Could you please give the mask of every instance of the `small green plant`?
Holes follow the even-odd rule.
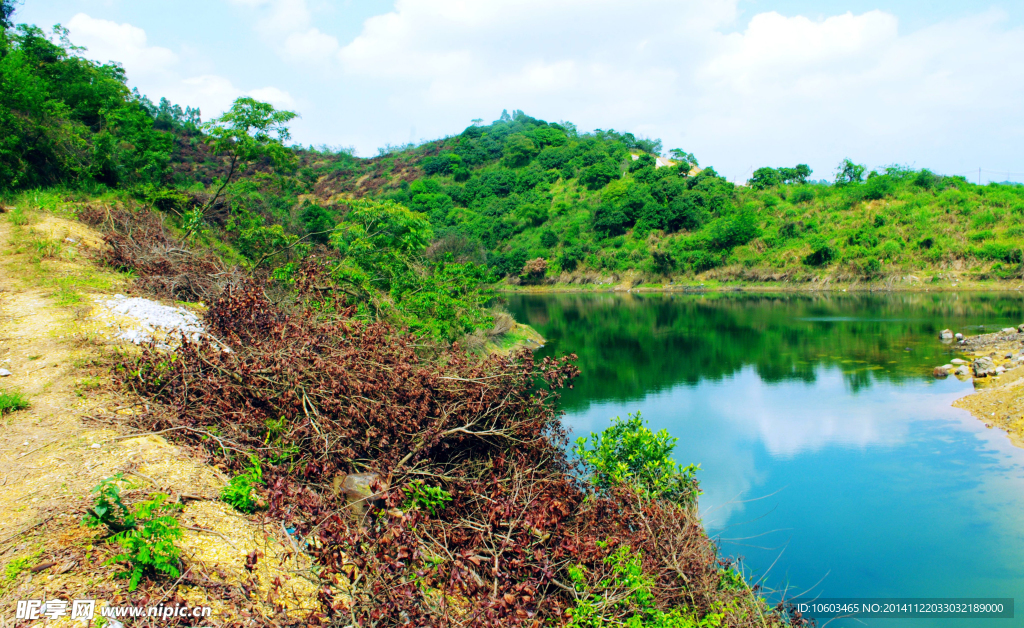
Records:
[[[120,546],[121,552],[107,560],[104,564],[127,563],[129,568],[117,576],[130,578],[129,591],[134,591],[146,571],[153,571],[173,577],[181,575],[177,567],[180,551],[174,544],[175,539],[181,538],[182,532],[179,524],[172,514],[179,506],[166,503],[168,496],[162,493],[153,493],[148,500],[136,504],[131,508],[124,504],[120,492],[120,484],[124,482],[123,475],[119,473],[104,480],[91,491],[95,494],[94,505],[90,508],[84,522],[89,527],[104,526],[114,534],[108,540]]]
[[[0,416],[12,412],[25,409],[29,407],[29,400],[20,392],[16,391],[0,392]]]
[[[231,479],[223,488],[221,492],[221,499],[236,509],[243,512],[253,512],[259,507],[260,503],[256,487],[263,484],[262,470],[259,462],[254,456],[250,456],[250,466],[245,469],[243,473]]]
[[[80,379],[77,383],[75,391],[78,396],[83,397],[89,392],[100,388],[101,382],[99,378],[94,376],[91,376]]]
[[[5,567],[5,575],[7,579],[12,581],[16,579],[20,574],[29,569],[30,564],[35,561],[36,555],[25,555],[10,561]]]
[[[573,452],[591,468],[593,481],[598,487],[607,488],[622,484],[633,485],[644,497],[665,499],[687,505],[694,505],[699,494],[698,485],[695,475],[700,466],[692,464],[682,468],[670,457],[678,439],[670,436],[665,429],[655,433],[648,428],[640,413],[629,415],[626,421],[617,416],[601,434],[591,434],[589,441],[585,438],[579,438]]]
[[[87,510],[87,515],[84,522],[90,527],[106,526],[113,534],[136,528],[135,516],[123,502],[120,493],[120,484],[124,481],[123,474],[119,473],[103,480],[91,491],[94,495],[94,505]]]
[[[725,613],[712,612],[700,617],[688,608],[676,608],[667,612],[655,607],[653,591],[657,582],[642,570],[643,556],[627,545],[621,545],[602,560],[611,569],[611,576],[601,580],[590,588],[585,567],[576,565],[567,569],[575,590],[587,593],[579,597],[575,607],[569,610],[568,628],[604,628],[614,626],[624,626],[628,628],[721,628]],[[598,547],[605,548],[607,543],[598,542]]]
[[[178,566],[180,551],[174,544],[175,539],[181,538],[182,532],[178,522],[171,513],[176,509],[175,505],[166,503],[168,496],[161,493],[154,493],[149,500],[139,503],[132,514],[139,526],[135,529],[127,530],[114,535],[111,539],[121,547],[121,552],[107,561],[106,564],[127,562],[130,568],[118,574],[121,577],[130,577],[129,590],[134,592],[147,569],[173,577],[178,577],[180,573]]]
[[[442,488],[427,485],[421,479],[412,482],[404,488],[406,499],[404,505],[404,509],[418,508],[430,511],[431,515],[436,516],[438,511],[443,510],[452,499],[451,494]]]

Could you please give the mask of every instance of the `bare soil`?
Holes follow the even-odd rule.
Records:
[[[93,298],[129,288],[123,278],[91,262],[102,243],[101,235],[76,222],[36,213],[28,225],[16,226],[0,215],[0,366],[13,374],[0,379],[0,391],[19,391],[28,397],[31,407],[0,417],[0,544],[0,622],[12,621],[18,599],[97,599],[97,609],[106,603],[129,604],[148,598],[149,602],[213,606],[213,616],[207,625],[260,624],[315,607],[318,584],[309,561],[279,524],[257,515],[244,516],[217,499],[227,477],[193,452],[177,447],[159,435],[139,434],[128,426],[132,414],[156,410],[111,388],[110,369],[119,351],[135,350],[110,340],[103,319],[94,312]],[[104,532],[81,525],[94,486],[118,472],[127,480],[122,493],[129,504],[161,491],[183,506],[179,518],[186,534],[176,543],[182,551],[181,577],[177,581],[154,576],[145,578],[136,594],[128,595],[126,580],[117,576],[122,566],[106,562],[115,553]],[[258,559],[256,569],[245,570],[246,559],[255,551]],[[51,243],[40,256],[41,240]],[[105,286],[108,292],[97,292],[94,286]]]

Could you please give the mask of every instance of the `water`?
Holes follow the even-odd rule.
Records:
[[[543,354],[578,353],[582,377],[561,397],[567,426],[578,436],[607,427],[610,417],[640,411],[655,430],[665,428],[679,440],[675,454],[680,464],[701,463],[701,513],[709,533],[719,538],[726,553],[742,557],[746,574],[774,591],[825,597],[1015,597],[1024,605],[1024,450],[951,403],[971,390],[971,382],[932,379],[931,369],[957,356],[936,338],[943,327],[974,333],[1024,323],[1024,301],[1020,294],[906,294],[822,296],[666,295],[513,295],[507,305],[517,319],[533,325],[549,340]],[[1016,610],[1017,619],[962,619],[836,620],[829,626],[995,626],[1024,624],[1024,609]]]

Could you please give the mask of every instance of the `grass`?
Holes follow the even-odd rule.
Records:
[[[12,391],[8,392],[0,392],[0,416],[8,413],[28,408],[30,404],[27,398],[21,393],[17,391]]]

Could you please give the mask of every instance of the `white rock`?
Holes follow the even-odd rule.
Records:
[[[2,368],[0,368],[0,377],[5,377],[13,375],[14,374],[10,371],[6,369]]]
[[[101,444],[99,443],[93,443],[90,447],[94,449],[98,449],[101,448]]]
[[[958,358],[956,358],[951,360],[951,364],[958,365],[962,365],[967,364],[969,363],[965,360]]]

